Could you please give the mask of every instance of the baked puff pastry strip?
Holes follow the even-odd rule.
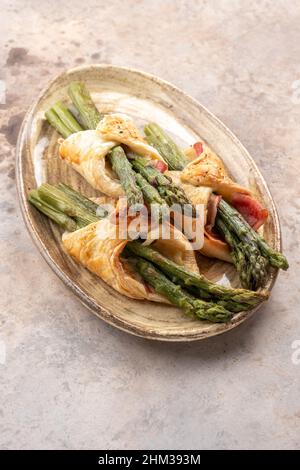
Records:
[[[158,160],[165,163],[162,157],[157,150],[146,142],[130,118],[125,115],[119,114],[111,114],[105,116],[99,123],[96,130],[100,133],[102,138],[108,141],[114,141],[118,143],[126,145],[131,150],[150,160]]]

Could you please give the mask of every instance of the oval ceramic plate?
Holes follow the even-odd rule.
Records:
[[[171,134],[182,147],[190,145],[201,137],[219,154],[235,180],[253,190],[257,197],[269,210],[270,216],[263,229],[263,235],[271,246],[277,250],[281,249],[280,227],[275,207],[267,186],[250,155],[239,141],[219,120],[193,99],[170,84],[151,75],[135,70],[107,65],[95,65],[72,69],[60,75],[50,83],[27,113],[21,129],[17,147],[17,182],[22,211],[28,230],[43,256],[56,273],[90,310],[107,322],[130,333],[148,338],[175,341],[187,341],[200,339],[224,332],[238,325],[252,314],[254,310],[237,314],[231,322],[224,324],[213,324],[190,319],[176,308],[149,302],[132,300],[120,295],[94,275],[71,259],[63,250],[61,242],[61,230],[28,203],[27,198],[29,190],[44,182],[56,183],[61,181],[72,186],[88,196],[99,195],[77,173],[58,158],[58,135],[43,119],[45,110],[59,99],[67,99],[67,87],[72,80],[81,80],[85,82],[101,112],[124,112],[131,116],[139,126],[151,121],[155,121]],[[234,286],[238,286],[238,278],[232,266],[226,263],[199,257],[200,270],[211,279]],[[271,290],[277,274],[277,270],[271,270],[266,289]]]

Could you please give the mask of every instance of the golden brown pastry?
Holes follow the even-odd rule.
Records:
[[[109,196],[118,197],[124,195],[123,190],[119,181],[112,171],[110,167],[106,162],[105,157],[110,150],[116,145],[115,142],[103,140],[101,135],[94,130],[87,130],[72,134],[66,139],[61,141],[59,149],[60,157],[67,162],[86,179],[91,186]]]
[[[118,197],[125,195],[118,178],[112,170],[110,164],[105,158],[109,151],[115,146],[119,144],[127,145],[131,150],[149,159],[161,164],[166,170],[167,166],[163,159],[154,147],[146,143],[130,119],[125,116],[117,114],[112,114],[103,118],[99,124],[97,130],[88,130],[75,133],[64,140],[61,140],[59,150],[60,157],[72,166],[77,171],[96,189],[109,196]]]
[[[247,195],[251,195],[251,191],[235,182],[229,177],[222,161],[202,140],[184,152],[192,158],[193,153],[195,158],[185,167],[181,174],[181,178],[182,182],[191,184],[195,186],[209,187],[212,191],[222,195],[230,203],[235,193],[241,193]]]
[[[201,254],[210,258],[214,258],[231,263],[233,263],[233,261],[230,253],[230,249],[227,243],[210,233],[206,231],[204,233],[204,243],[202,249],[200,250]]]
[[[114,141],[126,145],[134,152],[149,159],[154,160],[164,161],[158,151],[153,147],[147,143],[133,123],[126,115],[116,114],[111,114],[104,117],[97,126],[97,130],[101,135],[102,138],[108,141]]]

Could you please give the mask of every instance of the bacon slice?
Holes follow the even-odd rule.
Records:
[[[163,173],[168,170],[168,165],[163,161],[157,160],[153,160],[153,163],[152,163],[155,168],[162,173]]]
[[[232,195],[232,199],[231,203],[235,208],[244,218],[254,230],[258,230],[259,227],[263,225],[268,216],[268,210],[262,206],[259,202],[249,195],[244,194],[236,192]]]
[[[215,224],[215,220],[217,213],[218,205],[222,197],[223,196],[212,194],[211,195],[208,201],[207,208],[207,216],[205,228],[208,233],[212,233],[211,232]]]
[[[145,282],[143,282],[144,286],[145,286],[146,292],[148,292],[150,294],[155,294],[155,289],[149,284]]]
[[[196,153],[196,155],[197,157],[201,155],[203,152],[203,146],[202,142],[197,142],[193,144],[193,147]]]

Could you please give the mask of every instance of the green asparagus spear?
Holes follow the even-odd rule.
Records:
[[[122,147],[118,146],[113,148],[109,154],[110,161],[111,161],[113,171],[116,173],[120,180],[123,189],[127,198],[127,202],[129,207],[133,205],[139,204],[143,204],[143,194],[140,188],[137,184],[135,174],[130,164]]]
[[[166,206],[165,202],[161,197],[158,192],[156,188],[149,184],[145,178],[140,174],[136,172],[135,177],[136,181],[142,192],[145,200],[148,204],[152,204],[155,203],[164,206]]]
[[[186,210],[186,215],[196,216],[196,208],[191,203],[181,188],[174,184],[170,177],[162,173],[154,167],[149,164],[144,158],[128,151],[128,156],[134,170],[142,175],[148,182],[150,184],[156,188],[160,196],[170,206],[177,204]]]
[[[54,209],[74,219],[76,223],[78,228],[84,227],[86,225],[90,223],[97,222],[100,218],[88,211],[77,204],[62,191],[58,188],[47,183],[40,186],[37,190],[39,197],[46,203]]]
[[[55,104],[52,108],[52,110],[56,113],[59,118],[64,124],[73,133],[75,133],[83,130],[83,129],[79,124],[74,117],[66,107],[61,101],[59,101],[55,103]]]
[[[103,208],[99,205],[94,202],[90,199],[84,196],[78,192],[74,190],[69,186],[64,184],[65,183],[60,183],[56,186],[61,190],[70,198],[84,210],[86,210],[90,212],[100,218],[103,218],[107,216],[108,212]]]
[[[281,253],[276,251],[269,247],[265,241],[247,222],[238,211],[231,206],[223,200],[220,203],[220,209],[226,218],[231,221],[232,227],[239,237],[241,237],[250,243],[254,243],[258,246],[260,250],[262,255],[266,257],[272,266],[285,270],[287,270],[289,266],[286,257]]]
[[[68,231],[73,231],[77,229],[77,225],[75,221],[70,217],[62,212],[57,210],[50,205],[45,202],[40,196],[37,190],[31,190],[28,198],[30,203],[36,207],[39,211],[46,215],[64,229]]]
[[[217,216],[215,222],[216,227],[223,236],[225,240],[231,248],[231,254],[233,262],[239,275],[242,287],[246,288],[251,288],[252,284],[251,278],[247,269],[247,262],[242,246],[240,242],[235,235],[230,230],[221,218]]]
[[[103,117],[103,116],[98,110],[95,105],[87,88],[84,83],[80,82],[72,82],[68,89],[68,93],[71,99],[79,114],[80,120],[85,129],[96,129],[99,122]]]
[[[76,191],[69,187],[61,183],[58,185],[43,184],[38,188],[30,191],[28,199],[39,210],[68,231],[73,231],[104,218],[108,213],[92,201],[86,198]]]
[[[167,134],[163,131],[161,127],[154,123],[151,123],[145,126],[144,130],[148,143],[155,147],[164,159],[168,164],[170,170],[181,170],[185,167],[188,162],[184,154]]]
[[[55,111],[52,108],[47,111],[46,110],[45,116],[50,125],[57,130],[58,133],[62,135],[62,137],[66,138],[70,135],[72,134],[72,130],[60,119]]]
[[[289,268],[289,264],[286,257],[280,252],[274,250],[270,247],[268,245],[264,239],[256,232],[252,234],[254,238],[256,238],[257,243],[263,256],[265,256],[273,267],[281,269],[286,270]]]
[[[248,224],[237,210],[232,207],[225,201],[221,199],[218,209],[218,215],[217,219],[220,218],[227,227],[235,236],[240,241],[239,246],[243,250],[248,261],[247,266],[247,272],[249,277],[252,277],[253,285],[259,286],[262,285],[266,276],[266,270],[268,263],[275,267],[287,270],[288,266],[288,263],[284,255],[270,248],[258,233]]]
[[[234,240],[234,245],[230,245],[229,237],[225,235],[226,240],[233,249],[233,260],[235,263],[238,271],[240,275],[240,279],[243,287],[254,290],[264,285],[267,275],[268,262],[265,258],[261,256],[259,251],[256,246],[251,246],[243,241],[240,241],[234,232],[231,232],[231,240]],[[219,220],[221,217],[217,216],[216,225],[220,230],[220,224]],[[227,225],[226,228],[228,230]]]
[[[152,264],[144,259],[138,258],[135,265],[136,269],[144,280],[153,287],[156,292],[165,297],[173,304],[182,309],[183,309],[186,314],[192,315],[202,320],[207,320],[211,322],[225,322],[230,320],[233,314],[227,310],[222,306],[209,302],[204,301],[196,298],[183,290],[180,286],[175,284],[171,281]]]
[[[207,300],[218,299],[223,302],[223,306],[232,311],[237,312],[250,309],[267,299],[267,293],[261,292],[255,292],[243,289],[232,289],[213,283],[200,274],[193,273],[188,271],[183,267],[173,262],[151,247],[144,245],[137,241],[132,241],[125,246],[127,252],[145,259],[153,263],[166,275],[175,283],[178,283],[195,295]]]
[[[165,201],[161,197],[157,189],[150,185],[144,177],[140,173],[136,173],[136,181],[138,185],[142,191],[143,195],[145,201],[151,209],[151,216],[158,221],[163,220],[166,215],[169,214],[169,210],[168,206]]]
[[[134,169],[142,175],[152,186],[156,187],[161,186],[165,186],[170,187],[172,184],[172,179],[168,176],[161,172],[151,165],[149,163],[146,159],[132,152],[127,152],[127,155]]]

